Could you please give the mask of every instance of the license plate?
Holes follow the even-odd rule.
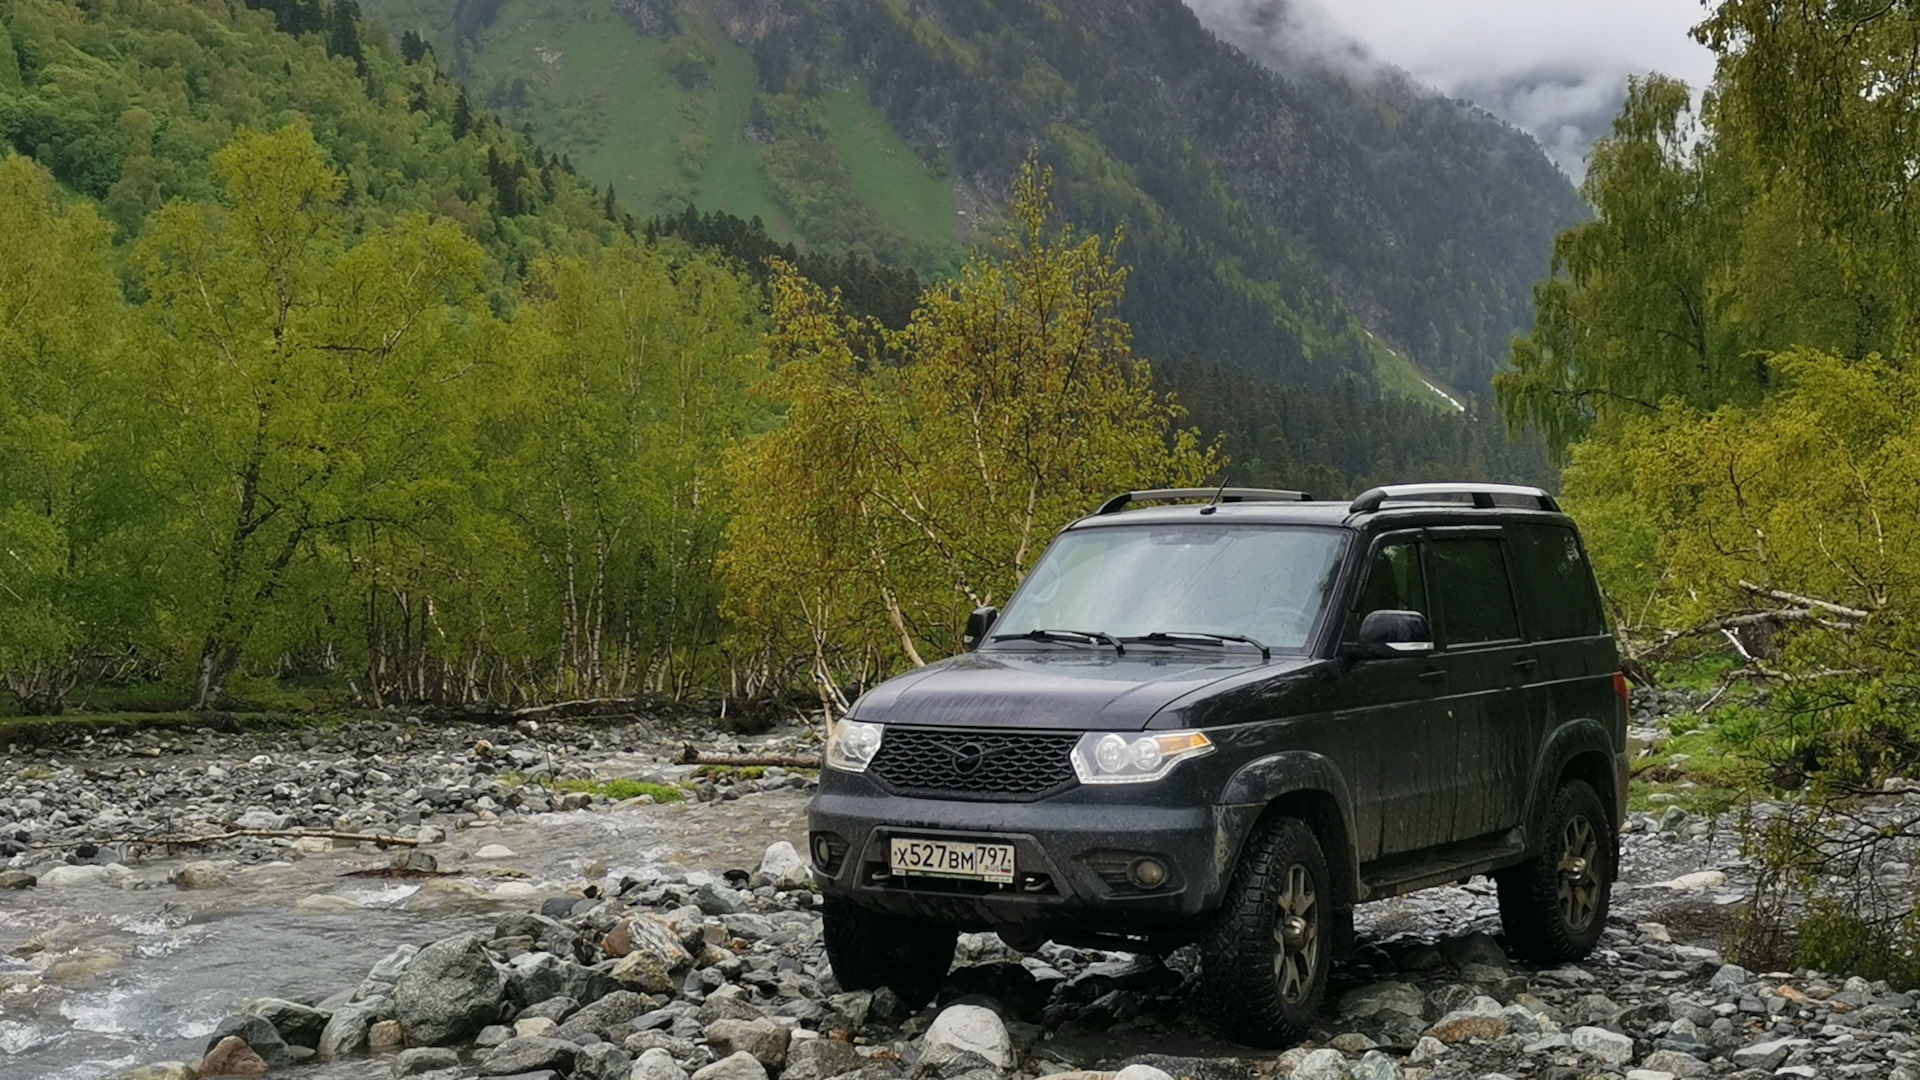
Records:
[[[1008,844],[983,843],[895,837],[890,839],[890,867],[893,873],[904,875],[990,881],[1000,883],[1012,883],[1014,874],[1014,847]]]

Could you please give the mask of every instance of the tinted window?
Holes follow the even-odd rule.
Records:
[[[1359,624],[1368,613],[1381,610],[1409,610],[1429,614],[1426,587],[1417,545],[1412,542],[1391,542],[1380,547],[1373,556],[1347,629],[1347,638],[1352,639],[1357,635]]]
[[[1437,606],[1443,639],[1449,646],[1519,638],[1519,627],[1501,544],[1495,539],[1437,539],[1428,544],[1433,597]]]
[[[1509,525],[1508,533],[1515,546],[1522,595],[1536,639],[1553,639],[1604,635],[1606,628],[1592,575],[1572,528],[1544,525]]]

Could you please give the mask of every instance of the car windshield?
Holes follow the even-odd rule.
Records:
[[[1057,537],[992,629],[996,642],[1049,630],[1095,633],[1121,639],[1183,634],[1245,636],[1276,650],[1306,650],[1338,567],[1346,533],[1339,529],[1250,525],[1141,524],[1077,529]]]

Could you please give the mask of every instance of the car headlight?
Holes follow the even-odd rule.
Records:
[[[1087,733],[1080,738],[1072,753],[1074,767],[1080,781],[1087,784],[1137,783],[1159,780],[1183,760],[1212,752],[1214,745],[1204,733],[1194,731],[1149,734]]]
[[[881,747],[884,726],[849,720],[838,720],[829,725],[824,764],[837,770],[856,773],[865,771]]]

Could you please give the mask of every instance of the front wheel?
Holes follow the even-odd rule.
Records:
[[[1251,837],[1229,885],[1223,906],[1201,947],[1202,982],[1214,1018],[1227,1036],[1249,1045],[1278,1048],[1302,1040],[1323,998],[1334,944],[1333,895],[1324,853],[1310,828],[1295,818],[1272,818]]]
[[[824,896],[823,934],[827,957],[836,979],[845,990],[870,990],[889,985],[907,1008],[916,1010],[933,999],[952,962],[957,938],[957,930],[905,917],[868,911],[836,896]]]
[[[1583,958],[1592,950],[1604,929],[1617,856],[1612,828],[1603,804],[1590,785],[1574,779],[1561,785],[1548,809],[1545,847],[1538,855],[1496,875],[1501,916],[1510,947],[1521,958],[1539,964],[1555,964]]]

